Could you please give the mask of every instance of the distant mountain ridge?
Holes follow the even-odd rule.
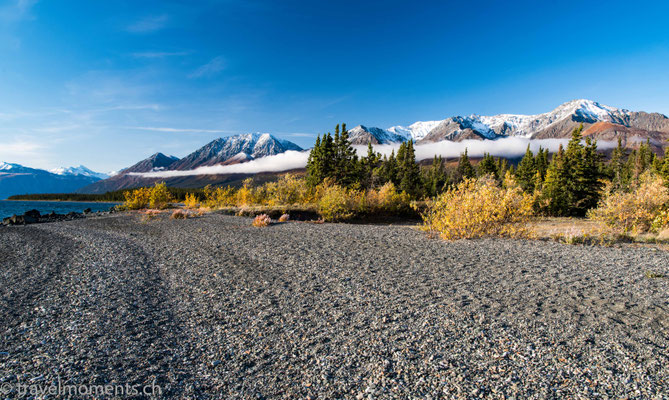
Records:
[[[568,138],[574,128],[582,123],[586,129],[584,134],[600,138],[620,139],[631,144],[640,140],[649,139],[653,145],[661,147],[666,145],[665,141],[669,138],[669,118],[662,114],[656,113],[636,112],[607,106],[591,100],[579,99],[562,104],[550,112],[533,115],[503,114],[492,116],[471,115],[450,117],[440,121],[417,122],[407,127],[395,126],[385,129],[360,125],[350,130],[350,136],[353,144],[389,144],[413,139],[417,144],[444,141],[460,141],[468,139],[492,140],[504,137],[521,137],[533,139],[558,138]],[[588,130],[598,123],[596,128]]]
[[[101,180],[98,173],[94,172],[83,166],[58,169],[59,174],[44,170],[27,167],[19,164],[0,162],[0,199],[4,199],[12,195],[42,193],[66,193],[73,192],[85,186]]]
[[[111,176],[108,174],[95,172],[86,167],[82,165],[77,166],[79,167],[63,167],[55,168],[48,171],[52,173],[57,175],[68,176],[78,175],[98,178],[99,179],[106,179]]]
[[[128,174],[132,172],[149,172],[165,170],[189,170],[204,166],[221,165],[228,165],[246,162],[255,159],[280,154],[290,150],[297,151],[302,151],[301,147],[289,141],[280,139],[268,133],[250,133],[219,138],[210,142],[181,159],[173,156],[167,156],[161,153],[157,153],[119,172],[108,179],[100,181],[79,189],[79,193],[98,193],[149,185],[162,180],[166,181],[168,185],[175,184],[183,186],[203,186],[209,183],[215,183],[228,178],[205,177],[186,177],[165,179],[149,178]]]
[[[248,134],[231,136],[216,139],[197,150],[170,166],[170,169],[177,170],[188,170],[203,166],[208,166],[220,164],[230,164],[248,161],[254,159],[282,153],[289,150],[301,151],[302,149],[294,143],[284,140],[279,139],[267,133],[252,133]]]

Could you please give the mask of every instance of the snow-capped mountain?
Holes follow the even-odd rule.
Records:
[[[27,167],[19,164],[0,162],[0,199],[4,199],[12,195],[40,193],[70,193],[101,179],[97,177],[77,174],[56,174],[45,170]]]
[[[606,131],[610,137],[613,128],[617,133],[613,136],[639,135],[639,130],[649,131],[647,135],[651,141],[665,133],[669,133],[669,120],[666,116],[656,113],[635,112],[603,105],[594,101],[583,99],[578,99],[563,104],[549,112],[535,115],[503,114],[492,116],[483,116],[475,114],[468,116],[455,116],[439,121],[417,122],[407,127],[397,126],[386,129],[360,126],[351,130],[351,137],[356,144],[377,143],[393,143],[412,139],[416,142],[436,142],[445,140],[456,141],[467,139],[496,139],[501,137],[516,136],[530,138],[553,138],[568,137],[575,126],[583,123],[586,130],[595,124],[599,124],[592,132],[600,136]],[[611,129],[605,130],[603,123]]]
[[[82,165],[76,167],[63,167],[55,168],[48,171],[52,173],[58,175],[78,175],[98,178],[101,179],[107,179],[110,175],[103,173],[95,172],[84,166]]]
[[[114,176],[82,188],[77,192],[84,193],[104,193],[108,191],[151,185],[160,179],[150,179],[135,175],[130,175],[129,172],[148,172],[166,170],[188,170],[200,167],[221,164],[234,164],[246,162],[258,158],[279,154],[289,150],[302,151],[300,147],[291,142],[279,139],[267,133],[255,133],[227,137],[216,139],[181,159],[175,157],[157,153],[148,158],[120,171]],[[170,179],[163,179],[170,185],[176,185],[182,187],[202,187],[208,184],[221,184],[230,182],[230,177],[189,177]]]
[[[149,172],[165,170],[170,168],[180,158],[173,156],[169,156],[162,153],[158,152],[145,159],[140,161],[129,167],[122,169],[111,175],[108,179],[101,180],[76,190],[80,193],[103,193],[110,191],[143,186],[147,184],[140,179],[128,174],[132,172]]]
[[[219,164],[230,164],[248,161],[257,158],[278,154],[290,150],[301,151],[302,149],[294,143],[276,138],[268,133],[251,133],[220,138],[213,141],[178,161],[168,169],[183,170],[193,169],[202,166],[207,166]]]

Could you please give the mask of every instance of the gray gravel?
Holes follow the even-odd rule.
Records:
[[[165,398],[424,398],[669,398],[669,278],[647,278],[646,271],[669,274],[669,253],[649,248],[572,246],[545,242],[498,240],[442,242],[406,226],[288,223],[253,229],[250,219],[212,214],[189,220],[156,219],[142,222],[136,213],[90,219],[0,229],[0,383],[13,387],[20,382],[49,384],[59,379],[70,384],[158,384]]]

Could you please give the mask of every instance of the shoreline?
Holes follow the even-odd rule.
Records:
[[[92,200],[88,201],[78,200],[34,200],[12,199],[2,199],[4,200],[0,200],[0,201],[23,202],[57,202],[64,203],[62,202],[81,203],[102,203],[117,204],[121,204],[124,202],[120,201],[98,201]]]

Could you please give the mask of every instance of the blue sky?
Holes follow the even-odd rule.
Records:
[[[318,133],[330,130],[338,121],[382,127],[470,114],[541,113],[574,98],[588,98],[611,106],[669,114],[669,4],[664,1],[553,2],[447,1],[322,2],[316,1],[58,1],[12,0],[0,3],[0,160],[44,168],[83,164],[97,171],[121,169],[157,151],[183,156],[217,137],[236,133],[269,132],[308,147]]]

